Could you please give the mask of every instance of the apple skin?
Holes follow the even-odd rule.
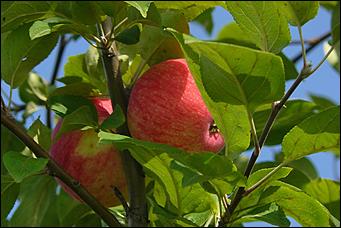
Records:
[[[111,145],[98,144],[98,138],[97,133],[92,129],[83,131],[77,130],[65,133],[58,140],[52,144],[50,152],[52,158],[69,174],[81,184],[106,207],[112,207],[120,204],[120,200],[115,196],[113,188],[116,187],[127,197],[127,186],[120,155],[118,151]],[[99,123],[102,123],[113,111],[110,99],[96,97],[90,99],[96,107],[98,114]],[[72,197],[81,201],[79,197],[67,186],[57,178],[57,180],[65,191],[69,193]],[[52,140],[54,140],[62,124],[62,120],[59,120],[52,134]]]
[[[155,65],[154,65],[139,78],[132,90],[129,100],[127,116],[128,125],[131,135],[135,138],[143,140],[166,144],[183,149],[189,152],[209,151],[214,152],[218,152],[224,147],[224,140],[221,134],[217,131],[210,131],[213,123],[213,119],[206,106],[196,85],[185,59],[171,59]]]

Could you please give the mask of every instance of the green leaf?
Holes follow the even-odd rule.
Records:
[[[269,145],[273,145],[280,144],[282,141],[284,136],[296,125],[310,116],[314,114],[317,108],[316,104],[307,101],[301,100],[290,100],[286,102],[286,108],[283,108],[277,117],[271,129],[265,144]],[[255,112],[253,116],[256,127],[257,133],[259,137],[267,120],[267,119],[271,112],[271,104],[269,104],[261,107]],[[265,109],[260,109],[263,107]]]
[[[68,61],[64,66],[64,77],[72,76],[72,77],[76,76],[82,78],[83,82],[87,83],[99,90],[102,94],[107,94],[107,90],[106,81],[102,65],[100,62],[98,50],[90,46],[86,54],[82,54],[68,57]]]
[[[99,1],[97,3],[101,9],[105,14],[114,18],[115,19],[116,19],[117,15],[120,14],[121,11],[125,11],[126,10],[125,3],[120,1]],[[115,25],[121,20],[115,20],[115,24]]]
[[[224,6],[224,2],[220,1],[156,1],[155,4],[159,9],[174,9],[179,11],[184,15],[185,15],[187,20],[190,21],[194,19],[206,10],[213,7],[218,6]]]
[[[6,37],[2,44],[1,49],[1,74],[6,83],[10,85],[14,88],[18,86],[28,77],[28,73],[38,64],[48,56],[56,44],[57,42],[57,35],[51,35],[31,40],[29,36],[29,31],[30,24],[25,24],[17,29],[10,32]]]
[[[51,29],[48,23],[41,21],[36,21],[36,23],[35,21],[31,27],[30,26],[29,33],[31,40],[33,40],[40,37],[47,35],[51,33]]]
[[[4,164],[9,173],[17,183],[21,182],[27,177],[37,173],[45,168],[48,162],[48,159],[42,158],[34,158],[25,156],[18,152],[10,151],[6,153],[5,153],[3,157],[4,161]]]
[[[57,217],[61,224],[62,225],[66,226],[68,224],[64,224],[70,222],[77,220],[76,219],[68,217],[74,208],[81,204],[80,202],[74,199],[67,193],[61,188],[57,198],[56,202],[54,206],[56,208],[56,212],[55,216]],[[64,219],[67,218],[67,220]]]
[[[302,26],[307,22],[312,19],[316,16],[319,8],[319,4],[318,1],[279,1],[281,2],[276,2],[276,3],[281,11],[287,18],[290,24],[294,26]]]
[[[281,57],[284,65],[285,75],[285,79],[288,80],[292,79],[296,79],[298,75],[298,72],[294,63],[282,52],[281,52],[277,55]]]
[[[70,84],[82,82],[83,79],[81,77],[75,76],[67,76],[69,77],[65,77],[57,79],[55,80],[63,83],[66,85],[69,85]]]
[[[309,160],[308,159],[304,158],[304,159],[308,160],[307,162],[300,162],[301,159],[296,161],[299,161],[297,165],[293,166],[291,161],[287,165],[287,166],[293,168],[291,172],[285,177],[280,179],[282,180],[281,181],[289,184],[299,188],[301,189],[304,185],[310,182],[311,180],[307,175],[311,174],[310,173],[310,168],[314,169],[315,173],[316,171],[312,164],[311,165],[312,167],[306,164]],[[282,162],[278,162],[270,161],[269,162],[265,162],[257,163],[254,168],[253,171],[254,172],[261,169],[267,168],[271,168],[275,166],[277,166]],[[302,167],[298,167],[300,163],[302,163]],[[276,153],[276,160],[278,160],[277,155]],[[307,170],[304,169],[307,167]]]
[[[57,211],[56,203],[57,201],[57,197],[54,196],[47,208],[44,217],[41,222],[40,226],[43,227],[59,227],[61,226],[60,221],[58,217],[57,215],[56,217]]]
[[[264,168],[266,169],[262,169],[255,171],[257,172],[252,173],[252,175],[248,178],[247,183],[247,188],[251,187],[274,169],[275,168]],[[292,168],[288,167],[282,167],[265,182],[262,186],[265,186],[265,183],[268,183],[279,179],[284,178],[289,175],[289,174],[292,170]]]
[[[340,39],[340,2],[338,2],[338,3],[334,9],[332,15],[331,27],[333,42],[333,44],[336,44]],[[340,56],[340,50],[338,50],[338,56]],[[339,49],[339,46],[338,47]]]
[[[285,227],[289,227],[290,223],[290,222],[287,218],[283,210],[275,203],[269,203],[269,204],[243,211],[243,212],[240,216],[241,218],[234,221],[234,223],[242,223],[255,221],[259,221],[259,220],[278,226]]]
[[[213,29],[213,22],[212,13],[214,9],[215,8],[210,8],[206,10],[193,20],[203,26],[208,34],[211,34]]]
[[[56,96],[51,96],[48,101],[48,103],[52,110],[56,112],[59,116],[63,117],[73,112],[78,108],[82,106],[86,106],[90,109],[94,119],[96,119],[97,113],[95,106],[94,106],[90,100],[84,97],[79,96],[67,95],[60,95]]]
[[[80,24],[91,25],[93,25],[101,21],[100,18],[103,14],[96,2],[92,1],[81,1],[83,2],[76,1],[72,1],[71,4],[71,9],[72,19],[76,21]]]
[[[282,145],[284,156],[285,154],[285,161],[290,161],[295,160],[310,154],[322,151],[329,151],[331,150],[339,153],[340,139],[339,119],[340,115],[339,106],[335,106],[327,109],[319,113],[313,115],[306,119],[296,126],[284,137]]]
[[[153,2],[151,2],[151,4],[149,6],[146,17],[142,16],[139,10],[134,7],[129,7],[127,8],[127,12],[126,14],[128,18],[128,24],[141,23],[144,25],[146,24],[156,26],[160,26],[161,24],[161,16],[159,10],[158,10]]]
[[[179,149],[167,145],[143,141],[116,134],[113,134],[101,131],[99,135],[101,143],[112,143],[120,150],[125,149],[129,149],[132,155],[144,168],[146,175],[157,181],[158,184],[162,186],[163,191],[160,192],[166,196],[160,198],[161,200],[157,203],[164,207],[166,203],[165,197],[172,207],[169,208],[173,213],[178,214],[193,212],[193,210],[199,210],[198,205],[201,204],[198,200],[199,196],[205,193],[198,183],[210,179],[219,179],[231,185],[230,190],[231,192],[236,183],[240,181],[241,176],[231,162],[227,162],[227,158],[212,153],[198,154],[189,154]],[[212,202],[212,196],[206,195],[202,199],[204,202],[200,208],[205,207],[216,207],[216,203]],[[190,175],[195,173],[196,177]],[[210,178],[206,177],[207,174]]]
[[[41,224],[51,203],[54,202],[54,198],[56,197],[56,181],[52,177],[48,176],[35,176],[26,179],[21,185],[19,198],[20,200],[20,204],[13,215],[13,216],[9,222],[10,226],[15,226],[13,227],[22,226],[38,227],[42,225]]]
[[[18,139],[18,137],[5,127],[2,124],[1,127],[1,174],[5,174],[7,173],[6,169],[3,164],[3,155],[5,152],[12,151],[19,151],[17,152],[24,150],[25,146],[22,142],[22,141]]]
[[[11,30],[15,29],[24,23],[27,23],[41,18],[45,16],[48,12],[50,8],[50,3],[42,1],[38,2],[28,1],[13,1],[11,2],[1,2],[1,33]]]
[[[259,49],[256,45],[256,43],[253,37],[249,37],[238,25],[237,23],[233,22],[231,22],[222,28],[218,34],[216,38],[217,41],[227,43],[239,45],[252,48],[258,50]],[[298,73],[294,63],[286,57],[286,55],[281,52],[277,55],[281,57],[284,65],[285,75],[285,79],[287,80],[294,79],[297,77]]]
[[[91,112],[91,109],[87,106],[81,106],[71,113],[65,116],[64,116],[62,124],[56,136],[56,140],[63,134],[67,132],[76,130],[81,129],[85,130],[90,128],[94,128],[98,127],[98,120],[97,113]]]
[[[138,42],[139,42],[140,36],[140,30],[138,25],[135,25],[131,27],[127,29],[126,29],[120,33],[115,37],[115,41],[116,40],[120,42],[128,45],[135,44]]]
[[[275,2],[266,1],[256,2],[242,2],[226,1],[226,7],[240,27],[256,44],[262,50],[271,52],[275,53],[279,53],[283,48],[289,44],[291,38],[289,28],[285,17],[281,14],[281,10],[275,5]]]
[[[255,44],[253,39],[250,38],[240,27],[236,22],[233,22],[226,24],[219,32],[215,40],[219,42],[234,44],[252,48],[254,49],[258,49]]]
[[[295,169],[300,171],[311,180],[315,179],[318,177],[318,173],[312,162],[307,158],[304,157],[290,162],[287,165]]]
[[[121,126],[121,125],[125,123],[126,120],[123,112],[120,106],[116,104],[116,105],[114,109],[113,113],[109,114],[111,115],[103,121],[100,127],[102,130],[109,129],[116,129]]]
[[[50,147],[51,139],[51,129],[50,129],[41,122],[40,119],[36,119],[31,125],[28,130],[27,132],[44,150],[48,151]]]
[[[328,10],[332,11],[335,7],[337,5],[338,1],[319,1],[320,6],[321,6]]]
[[[238,172],[236,168],[230,159],[211,153],[203,153],[201,154],[182,154],[178,156],[175,156],[176,160],[171,163],[170,167],[183,173],[182,186],[185,187],[191,185],[195,183],[202,183],[206,181],[212,181],[215,179],[223,181],[225,180],[230,184],[229,188],[226,193],[231,192],[238,182],[238,185],[243,184],[240,180],[243,179],[242,174]]]
[[[330,212],[333,216],[335,216],[339,221],[340,219],[340,183],[332,180],[326,179],[315,179],[309,183],[304,186],[303,189],[306,193],[313,197],[323,204]]]
[[[259,201],[257,205],[261,205],[270,203],[274,202],[280,206],[288,216],[290,216],[293,218],[303,226],[312,227],[318,227],[316,226],[324,227],[329,226],[329,213],[327,209],[321,204],[316,200],[305,193],[301,190],[288,184],[278,181],[276,181],[271,184],[272,186],[268,188],[263,192]]]
[[[53,90],[50,94],[49,97],[65,95],[75,96],[84,97],[97,96],[101,94],[98,89],[91,84],[87,82],[74,82],[75,78],[76,77],[72,77],[70,81],[74,81],[73,83],[67,85]]]
[[[147,16],[147,14],[150,4],[153,2],[151,1],[124,1],[128,4],[132,6],[138,10],[145,19]]]
[[[280,99],[284,92],[284,73],[282,61],[278,56],[272,54],[238,46],[229,44],[213,42],[207,42],[196,40],[189,36],[185,35],[181,36],[173,31],[173,33],[180,41],[184,39],[183,47],[185,52],[192,47],[194,51],[199,54],[199,58],[188,61],[191,71],[193,62],[200,66],[200,76],[206,91],[213,101],[237,105],[245,105],[251,113],[257,106]],[[190,52],[186,53],[187,58]],[[196,76],[194,72],[194,76],[197,82]]]
[[[315,104],[317,104],[321,110],[334,106],[336,106],[336,102],[335,104],[333,101],[326,97],[319,95],[311,93],[310,92],[309,96]]]
[[[7,175],[1,175],[1,221],[1,225],[3,225],[3,221],[5,221],[9,213],[13,207],[17,198],[19,194],[20,186],[20,184],[16,183],[11,176]]]
[[[27,78],[19,88],[19,95],[21,100],[26,103],[32,101],[37,104],[44,105],[47,100],[47,92],[48,94],[47,82],[37,74],[30,71]]]
[[[86,205],[82,204],[77,204],[70,209],[62,221],[62,226],[67,227],[89,227],[87,226],[94,227],[100,227],[100,220],[98,216]]]

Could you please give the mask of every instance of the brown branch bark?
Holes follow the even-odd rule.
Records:
[[[129,194],[129,213],[127,214],[128,224],[129,227],[133,227],[137,226],[144,227],[148,226],[148,217],[146,199],[144,174],[142,166],[131,156],[129,150],[121,151],[121,155],[128,186]],[[113,29],[111,18],[107,18],[102,24],[98,25],[99,34],[102,40],[102,45],[105,49],[101,49],[102,55],[102,60],[107,81],[108,88],[113,108],[117,104],[121,106],[122,110],[126,115],[128,101],[122,81],[120,70],[120,63],[118,57],[119,53],[115,41],[110,42],[111,37],[105,37],[105,34],[111,34],[112,27]],[[126,123],[117,130],[119,134],[130,136],[130,134]]]
[[[113,227],[120,227],[122,226],[112,213],[110,213],[108,209],[103,206],[76,180],[65,172],[49,155],[43,148],[32,139],[21,126],[16,123],[12,116],[2,107],[1,110],[1,123],[19,138],[37,157],[45,158],[49,160],[47,165],[50,174],[57,177],[62,181],[69,187],[89,206],[101,217],[108,226]]]

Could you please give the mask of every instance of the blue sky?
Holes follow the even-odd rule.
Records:
[[[302,83],[290,98],[310,100],[308,95],[312,93],[326,97],[340,105],[340,77],[336,71],[325,61],[318,71]],[[333,154],[324,152],[315,154],[308,157],[315,165],[321,177],[325,178],[336,179],[336,176],[339,176],[340,164],[339,160],[335,163]],[[212,35],[207,34],[205,30],[199,25],[195,23],[190,23],[190,28],[191,34],[201,39],[213,39],[222,27],[233,20],[230,14],[222,8],[219,7],[214,10],[213,16],[214,24]],[[305,39],[315,38],[330,30],[330,26],[331,16],[325,9],[321,7],[317,17],[303,26],[303,35]],[[67,57],[85,52],[89,45],[82,38],[75,42],[70,42],[66,48],[62,61],[62,67],[67,61]],[[56,47],[49,57],[34,69],[40,75],[48,80],[51,76],[56,55]],[[309,53],[307,57],[312,62],[314,67],[324,56],[322,45],[320,45]],[[280,147],[264,147],[258,161],[263,161],[272,160],[274,152]],[[300,52],[300,45],[294,45],[286,48],[284,52],[289,58],[295,56]],[[45,112],[38,112],[28,121],[27,126],[30,126],[33,120],[37,118],[41,115],[41,120],[45,122]],[[299,40],[297,29],[295,27],[291,27],[292,40]],[[263,226],[267,224],[259,222],[248,223],[248,226]],[[16,91],[13,98],[14,102],[20,103]],[[2,87],[8,94],[8,86],[2,82]],[[58,73],[58,77],[63,76],[63,66]],[[300,226],[296,222],[292,221],[291,226]],[[297,69],[300,70],[302,62],[297,65]],[[293,81],[289,81],[286,86],[287,89]],[[251,153],[245,153],[248,155]]]

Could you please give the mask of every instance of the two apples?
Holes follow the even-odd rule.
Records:
[[[191,152],[209,151],[214,152],[220,151],[224,145],[224,141],[215,124],[199,92],[185,59],[171,59],[153,66],[141,76],[134,86],[129,99],[127,118],[128,127],[132,137],[142,140],[166,144]],[[127,186],[119,152],[111,145],[99,144],[97,134],[94,130],[88,130],[82,131],[78,130],[63,134],[52,146],[50,152],[55,161],[77,180],[105,206],[110,207],[120,204],[113,190],[115,186],[126,195],[127,191]],[[110,115],[113,111],[110,98],[92,98],[91,100],[97,110],[100,123]],[[65,185],[60,182],[63,188],[75,198],[79,199],[77,195]],[[54,129],[52,136],[54,139],[63,121],[61,119]]]

